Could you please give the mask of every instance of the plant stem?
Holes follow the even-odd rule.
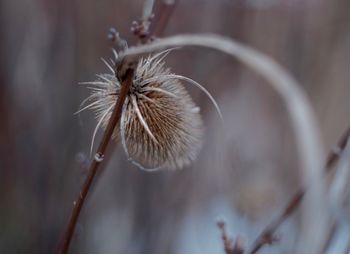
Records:
[[[92,183],[103,160],[109,143],[112,137],[115,127],[118,123],[120,121],[122,110],[127,94],[132,83],[137,61],[129,62],[126,61],[117,66],[116,75],[119,80],[121,80],[122,86],[112,114],[94,158],[89,167],[87,177],[75,202],[73,202],[73,207],[68,224],[62,239],[55,253],[58,254],[64,254],[68,253],[69,248],[76,225],[82,208]],[[159,34],[162,32],[174,8],[167,12],[168,19],[159,21],[154,24],[155,30]],[[126,70],[122,69],[126,67]]]
[[[160,1],[160,2],[156,11],[156,21],[151,24],[151,34],[156,37],[160,36],[164,30],[175,8],[178,1],[174,0],[170,3],[166,3],[165,1]]]
[[[114,109],[109,122],[103,135],[103,137],[95,155],[95,156],[91,163],[89,168],[87,177],[76,200],[73,204],[74,204],[68,224],[62,240],[56,252],[58,254],[66,254],[68,251],[75,228],[83,205],[100,165],[101,164],[108,145],[112,137],[113,132],[115,127],[118,123],[120,121],[123,105],[132,82],[134,74],[134,68],[129,68],[126,72],[124,82],[122,79],[122,85],[118,99],[116,102]]]
[[[275,238],[273,235],[279,226],[297,209],[301,202],[308,188],[301,188],[292,198],[287,205],[281,214],[270,223],[262,232],[258,237],[253,244],[251,249],[247,254],[254,254],[258,252],[263,246],[272,242],[271,239]],[[341,153],[344,149],[347,141],[350,135],[350,126],[346,131],[341,137],[337,145],[336,149],[332,150],[329,155],[325,167],[325,173],[331,172],[339,158]]]

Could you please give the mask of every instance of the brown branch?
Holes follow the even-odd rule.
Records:
[[[90,188],[94,178],[97,172],[102,161],[108,145],[114,131],[114,129],[120,119],[124,102],[132,82],[134,71],[134,69],[129,68],[125,76],[125,79],[122,83],[122,87],[117,101],[111,117],[103,136],[102,140],[98,148],[94,158],[91,163],[88,171],[88,175],[76,200],[73,204],[74,204],[72,212],[64,235],[60,245],[56,253],[59,254],[63,254],[67,253],[69,248],[73,233],[80,214],[81,210]]]
[[[217,225],[219,229],[221,232],[221,237],[224,245],[224,249],[226,254],[243,254],[245,249],[246,243],[246,239],[243,237],[239,235],[236,237],[235,241],[229,236],[226,230],[226,222],[223,220],[219,220],[217,223]]]
[[[170,1],[167,4],[165,0],[159,2],[162,2],[158,4],[155,17],[155,21],[151,24],[150,29],[150,34],[153,35],[148,38],[151,38],[152,36],[156,37],[159,37],[163,32],[165,28],[168,23],[171,16],[175,8],[178,1],[176,0]]]
[[[155,38],[160,36],[163,32],[176,6],[177,2],[178,1],[174,0],[167,3],[166,1],[158,1],[157,9],[154,12],[157,14],[155,16],[152,12],[148,15],[144,16],[140,19],[132,22],[131,28],[131,32],[137,37],[140,44],[146,44],[153,41]]]
[[[292,198],[287,205],[280,215],[276,218],[265,228],[252,245],[252,247],[248,254],[254,254],[264,246],[264,245],[271,244],[271,239],[274,239],[274,234],[278,227],[297,209],[301,202],[308,188],[301,188]],[[346,131],[341,137],[337,145],[330,153],[327,160],[325,167],[325,172],[327,173],[331,172],[345,147],[347,140],[350,135],[350,126]]]
[[[64,234],[55,252],[57,254],[66,254],[68,251],[80,213],[94,179],[103,160],[108,146],[113,134],[115,127],[120,120],[123,106],[128,92],[133,80],[134,73],[137,63],[133,60],[123,59],[116,68],[116,76],[121,82],[122,86],[112,114],[94,158],[91,163],[88,171],[86,179],[77,198],[73,203],[73,208]],[[161,33],[169,19],[169,16],[165,21],[163,16],[162,21],[155,24],[155,30],[157,33]],[[166,15],[170,16],[173,11],[168,11]],[[147,35],[151,37],[151,34]]]

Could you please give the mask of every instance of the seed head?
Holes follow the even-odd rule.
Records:
[[[114,138],[120,139],[125,152],[130,160],[139,167],[146,170],[156,170],[161,168],[176,169],[186,166],[196,159],[202,145],[203,131],[203,124],[199,110],[183,85],[183,81],[197,86],[209,96],[221,116],[218,106],[208,91],[195,81],[179,75],[172,74],[169,69],[164,67],[163,59],[170,52],[167,50],[146,58],[140,59],[137,65],[131,87],[124,103],[120,122],[114,133]],[[83,83],[90,85],[91,94],[82,104],[91,101],[89,105],[81,108],[78,112],[89,109],[94,109],[98,122],[93,135],[92,144],[98,129],[106,127],[111,116],[115,103],[118,98],[121,84],[116,77],[114,70],[107,62],[103,60],[113,74],[100,74],[97,81]]]

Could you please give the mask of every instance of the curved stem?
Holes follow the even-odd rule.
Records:
[[[329,210],[324,199],[325,195],[324,180],[322,177],[322,172],[324,156],[323,145],[321,141],[320,131],[316,122],[315,115],[305,93],[294,79],[279,65],[269,57],[251,48],[241,44],[229,38],[217,35],[210,34],[198,35],[179,35],[166,38],[156,41],[149,45],[130,48],[121,55],[131,62],[133,58],[148,53],[173,47],[190,46],[196,46],[210,48],[223,52],[237,59],[264,77],[272,87],[279,93],[285,104],[292,121],[291,121],[296,139],[302,172],[303,186],[312,186],[304,200],[302,214],[302,229],[298,249],[298,253],[305,253],[310,254],[319,253],[322,245],[326,237],[326,232],[329,222]]]

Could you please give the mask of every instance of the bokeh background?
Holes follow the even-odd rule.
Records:
[[[261,78],[231,58],[210,50],[190,48],[173,51],[166,60],[173,72],[190,77],[205,86],[217,100],[226,121],[222,124],[209,100],[197,89],[189,88],[194,100],[200,105],[206,127],[204,146],[198,159],[192,166],[180,171],[162,171],[150,174],[143,172],[128,162],[122,148],[116,146],[107,165],[100,174],[83,209],[72,244],[71,253],[189,254],[224,253],[216,220],[224,217],[231,236],[243,235],[249,245],[263,228],[282,208],[299,187],[301,180],[295,142],[286,110],[281,100]],[[69,1],[47,0],[0,0],[0,110],[1,114],[0,135],[0,253],[52,253],[65,226],[75,198],[86,175],[86,165],[90,158],[89,151],[91,138],[96,122],[91,111],[73,115],[83,100],[90,92],[77,82],[95,80],[95,74],[108,71],[99,57],[111,57],[110,44],[107,39],[108,29],[113,25],[131,45],[137,40],[130,32],[131,22],[140,18],[143,5],[142,0],[77,0]],[[350,123],[350,1],[344,0],[179,0],[163,35],[206,32],[216,33],[237,39],[269,55],[293,74],[307,92],[316,113],[326,149],[330,149]],[[294,253],[300,229],[299,212],[287,220],[279,230],[280,242],[265,248],[258,253]],[[350,238],[349,229],[345,226],[335,237],[335,242],[326,253],[341,253],[341,248]]]

